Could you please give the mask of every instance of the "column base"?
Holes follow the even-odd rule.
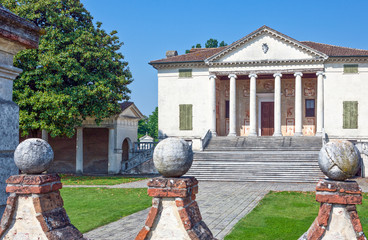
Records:
[[[237,136],[236,133],[229,133],[227,136],[233,137],[231,136]]]
[[[257,136],[259,135],[255,132],[252,132],[251,134],[250,132],[248,136],[252,137]]]
[[[323,135],[323,133],[321,132],[316,132],[315,136],[319,136],[322,137]]]
[[[283,136],[281,132],[274,132],[273,136],[278,137]]]
[[[295,131],[294,136],[303,136],[302,132],[296,132]]]

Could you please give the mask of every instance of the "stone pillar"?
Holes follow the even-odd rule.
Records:
[[[115,129],[113,128],[109,128],[108,145],[108,174],[116,174],[120,172],[120,167],[122,166],[117,166],[116,160],[114,152],[115,146]]]
[[[255,74],[251,74],[249,75],[250,81],[250,131],[249,136],[257,136],[257,128],[256,130],[257,122],[256,124],[257,118],[257,112],[256,105],[257,107],[256,96],[256,81],[257,75]]]
[[[236,136],[236,117],[237,119],[236,110],[236,80],[237,76],[235,74],[231,74],[227,76],[230,78],[230,92],[229,111],[229,132],[228,136]]]
[[[0,239],[36,239],[63,240],[67,239],[84,240],[83,235],[71,224],[68,216],[63,206],[63,200],[59,191],[63,187],[58,174],[41,174],[41,172],[46,171],[52,163],[53,157],[53,152],[49,144],[45,141],[41,139],[27,139],[20,144],[15,151],[14,158],[16,164],[24,174],[20,175],[14,175],[8,178],[7,183],[6,191],[10,194],[7,200],[7,205],[0,224]]]
[[[303,107],[302,98],[302,78],[303,74],[301,72],[297,72],[294,74],[295,78],[295,131],[294,136],[301,136],[303,135],[302,131],[302,127],[303,123],[302,122],[303,116],[303,112],[302,105]]]
[[[320,209],[317,217],[309,229],[299,240],[331,239],[351,239],[366,240],[356,208],[356,204],[362,204],[362,192],[357,182],[353,181],[346,182],[323,179],[318,182],[316,189],[316,201],[320,203]]]
[[[42,139],[48,142],[48,132],[46,130],[42,129]]]
[[[350,239],[366,240],[358,214],[356,210],[356,204],[362,204],[362,192],[356,181],[344,181],[355,176],[360,167],[360,161],[359,150],[350,141],[336,140],[332,140],[324,145],[319,152],[319,156],[318,163],[321,170],[328,178],[320,180],[316,187],[316,201],[320,203],[320,209],[317,217],[310,227],[308,231],[299,238],[299,240]]]
[[[211,75],[209,76],[210,84],[210,104],[211,108],[210,117],[210,130],[212,134],[212,136],[217,136],[216,129],[216,77],[215,75]]]
[[[191,148],[188,143],[181,139],[175,138],[167,138],[159,143],[154,150],[153,161],[156,168],[163,177],[152,178],[148,183],[148,195],[153,197],[152,203],[152,207],[149,213],[144,226],[134,240],[158,240],[162,239],[189,240],[215,240],[211,232],[202,219],[198,205],[195,199],[198,192],[198,182],[195,177],[182,177],[189,169],[193,161],[193,153]]]
[[[317,127],[316,136],[322,136],[322,134],[324,126],[324,72],[318,72],[316,73],[317,77]]]
[[[13,158],[14,151],[19,142],[19,108],[12,100],[13,81],[22,71],[22,70],[13,66],[13,57],[21,50],[29,48],[29,49],[38,47],[40,29],[34,24],[24,19],[19,17],[5,9],[0,4],[0,134],[1,138],[0,145],[0,217],[6,204],[7,195],[5,191],[5,180],[11,175],[17,174],[18,170],[14,163]]]
[[[77,129],[76,144],[76,173],[79,174],[83,174],[83,129],[82,127],[78,127]]]
[[[275,79],[274,101],[274,132],[273,136],[282,136],[281,127],[281,80],[282,74],[280,73],[276,73],[273,75]]]

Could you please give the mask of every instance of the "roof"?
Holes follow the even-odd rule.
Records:
[[[314,50],[321,53],[321,54],[325,54],[330,57],[345,57],[368,56],[368,50],[364,50],[337,46],[326,44],[309,41],[298,41],[267,26],[263,26],[239,40],[229,45],[224,47],[214,48],[191,49],[190,53],[167,58],[156,60],[150,62],[151,65],[165,63],[174,63],[197,62],[204,62],[206,59],[211,58],[223,51],[227,51],[228,49],[232,48],[237,45],[241,42],[255,34],[266,29],[275,32],[284,38],[297,43],[308,49]]]
[[[133,102],[125,101],[121,103],[120,104],[122,112],[123,111],[129,107],[133,104],[135,104]]]
[[[319,51],[322,52],[331,57],[337,57],[346,56],[344,57],[353,56],[368,56],[368,50],[357,49],[353,48],[343,47],[332,45],[320,43],[309,41],[302,41],[301,43]]]
[[[161,59],[159,60],[151,61],[150,64],[169,63],[191,62],[194,62],[203,61],[217,53],[226,48],[227,47],[220,47],[218,48],[204,48],[200,50],[198,49],[197,49],[193,51],[192,49],[191,52],[187,54]]]

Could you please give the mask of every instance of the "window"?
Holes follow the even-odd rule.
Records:
[[[192,104],[183,104],[179,105],[179,120],[180,118],[179,129],[182,130],[192,130]]]
[[[358,127],[358,102],[356,101],[344,101],[343,104],[343,128],[346,129],[357,129]]]
[[[315,100],[313,99],[306,99],[305,102],[305,111],[306,115],[304,116],[309,117],[315,117]]]
[[[227,99],[225,102],[225,118],[229,118],[229,102]]]
[[[192,76],[192,69],[179,69],[179,78],[191,78]]]
[[[358,64],[344,64],[344,73],[349,73],[347,74],[354,73],[358,73]]]

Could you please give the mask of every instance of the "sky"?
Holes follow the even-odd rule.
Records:
[[[138,0],[80,0],[96,21],[103,22],[102,27],[107,31],[117,30],[119,38],[124,44],[120,51],[123,53],[133,76],[134,81],[129,85],[131,99],[145,116],[149,116],[157,106],[158,93],[157,70],[147,63],[151,61],[164,58],[167,50],[177,50],[179,54],[184,54],[186,49],[190,49],[192,45],[199,43],[203,46],[208,39],[213,38],[230,44],[262,26],[266,25],[299,41],[311,41],[353,48],[368,49],[368,0],[362,0],[349,1],[343,0],[293,0],[289,1],[275,0],[269,1],[255,0],[251,1],[245,0]]]

